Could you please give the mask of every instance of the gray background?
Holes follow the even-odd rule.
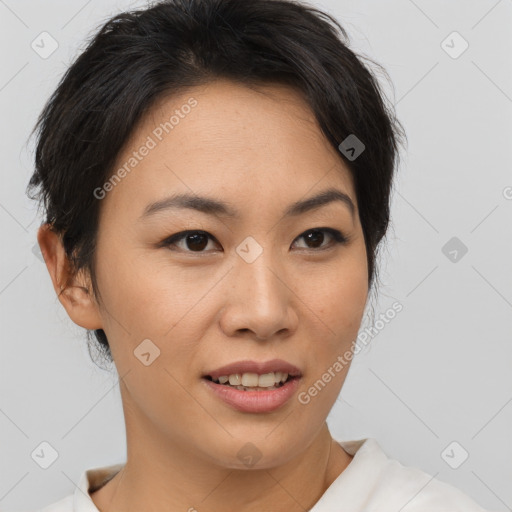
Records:
[[[492,511],[512,510],[512,371],[512,272],[512,174],[511,170],[512,100],[512,1],[373,0],[364,2],[332,0],[312,3],[333,13],[350,34],[352,49],[380,62],[387,69],[395,90],[382,81],[408,134],[409,145],[398,174],[392,205],[392,225],[381,261],[382,288],[375,309],[375,319],[396,300],[404,309],[378,332],[354,362],[339,399],[328,420],[335,439],[375,437],[390,456],[455,485]],[[73,1],[0,0],[1,66],[0,70],[1,160],[0,222],[2,243],[0,277],[1,352],[0,363],[0,509],[17,511],[37,508],[72,493],[83,469],[124,461],[125,453],[124,425],[116,376],[94,366],[87,353],[84,331],[70,322],[54,293],[46,267],[32,250],[39,221],[35,207],[23,194],[32,169],[32,147],[26,140],[44,103],[83,42],[105,17],[145,2],[103,0]],[[58,459],[45,471],[30,456],[44,440],[58,451]],[[43,30],[49,32],[60,47],[44,60],[30,46]],[[462,40],[452,36],[442,43],[455,30],[470,46],[458,58],[448,55],[462,48]],[[443,246],[456,236],[457,261]],[[470,457],[456,469],[451,468],[464,458],[466,450]],[[461,243],[469,250],[462,256]],[[361,329],[371,325],[368,317]]]

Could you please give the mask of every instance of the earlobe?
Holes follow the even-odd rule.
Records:
[[[53,284],[54,289],[61,303],[74,323],[89,330],[102,329],[102,323],[98,305],[93,295],[90,280],[82,270],[76,274],[73,273],[59,234],[52,230],[50,224],[44,224],[38,229],[37,239]]]

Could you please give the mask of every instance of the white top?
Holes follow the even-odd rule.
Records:
[[[328,488],[310,512],[403,512],[487,512],[469,497],[454,486],[436,479],[416,467],[406,467],[397,461],[389,458],[373,437],[349,441],[337,441],[349,454],[354,456],[350,463]],[[89,491],[94,491],[103,485],[122,468],[123,464],[93,468],[83,472],[74,493],[55,503],[44,508],[38,512],[99,512],[89,495]]]

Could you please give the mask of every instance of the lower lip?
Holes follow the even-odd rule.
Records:
[[[299,385],[300,378],[289,379],[283,386],[272,390],[264,391],[243,391],[223,384],[219,384],[204,378],[202,379],[208,387],[213,392],[226,403],[235,409],[242,412],[257,413],[262,413],[274,411],[285,404],[292,396],[296,391]]]

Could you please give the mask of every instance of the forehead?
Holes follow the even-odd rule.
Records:
[[[303,137],[307,137],[310,143],[308,149],[318,146],[318,150],[330,151],[328,144],[321,133],[313,112],[303,98],[301,93],[290,87],[279,84],[260,86],[255,89],[225,80],[219,80],[202,86],[192,88],[176,96],[162,99],[156,104],[137,131],[146,133],[151,129],[172,120],[175,124],[170,131],[176,147],[186,144],[188,148],[201,152],[203,148],[214,149],[217,154],[256,150],[262,150],[264,145],[266,151],[284,151],[290,146],[297,146]],[[197,104],[189,110],[186,105],[195,100]],[[172,114],[177,114],[180,119],[172,119]],[[164,138],[167,133],[164,128]]]
[[[312,111],[299,92],[288,86],[277,84],[259,86],[257,90],[222,79],[159,100],[140,122],[117,160],[114,171],[124,168],[122,183],[109,193],[109,201],[124,199],[134,205],[142,195],[149,200],[176,190],[201,194],[211,191],[230,194],[249,199],[258,194],[278,191],[304,194],[322,180],[325,186],[342,184],[348,192],[352,190],[352,177],[336,149],[331,146],[321,130]]]

